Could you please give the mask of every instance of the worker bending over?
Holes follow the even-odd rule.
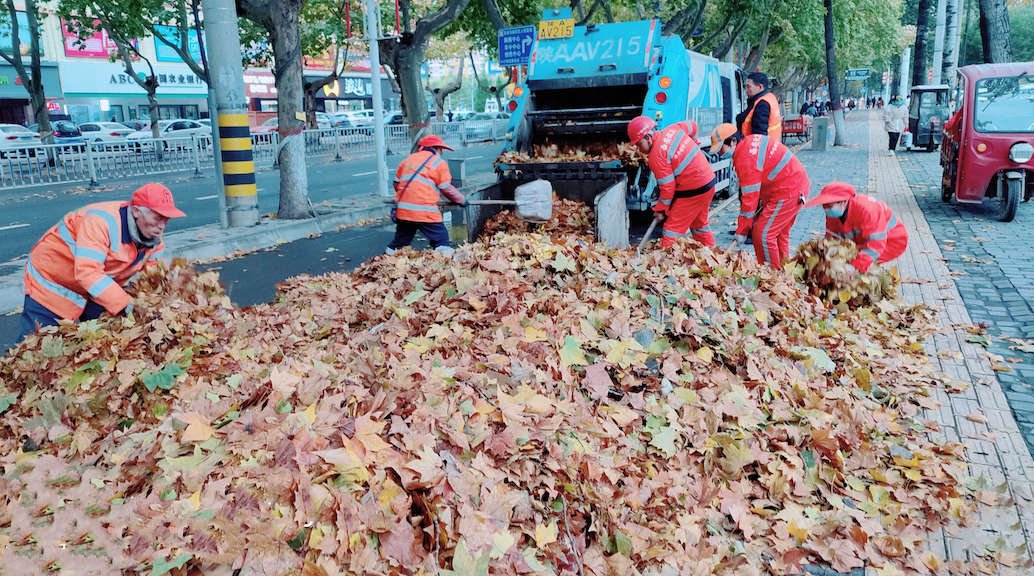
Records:
[[[905,252],[908,236],[905,226],[885,203],[870,195],[856,194],[854,186],[841,182],[834,182],[824,187],[816,197],[806,203],[806,207],[821,205],[826,213],[826,236],[854,241],[858,249],[858,254],[848,267],[848,274],[867,273],[874,262],[882,264],[895,259]]]
[[[693,239],[709,247],[715,247],[715,240],[709,225],[708,214],[710,203],[714,195],[716,177],[706,156],[694,140],[698,126],[692,121],[676,123],[660,130],[656,130],[656,121],[644,116],[640,116],[633,119],[628,126],[629,142],[648,158],[649,167],[655,177],[659,192],[659,202],[653,207],[655,220],[663,223],[662,247],[669,247],[678,238],[691,234]]]
[[[40,327],[58,325],[59,319],[88,320],[99,318],[102,313],[114,314],[132,311],[131,298],[122,287],[145,266],[157,263],[164,255],[163,232],[170,218],[185,217],[184,213],[175,207],[172,194],[164,185],[149,183],[136,190],[128,202],[102,202],[88,205],[78,211],[67,214],[59,223],[51,228],[31,250],[26,267],[24,304],[20,324],[19,342]]]
[[[453,150],[436,135],[422,137],[418,142],[419,149],[404,160],[398,166],[394,182],[396,215],[396,234],[385,252],[392,255],[396,249],[410,245],[417,231],[421,231],[426,236],[434,250],[448,254],[452,253],[448,232],[443,222],[443,217],[437,205],[441,193],[458,205],[467,205],[463,194],[451,184],[452,179],[448,164],[441,156],[443,150]]]
[[[737,243],[742,245],[750,234],[758,261],[779,268],[789,256],[789,235],[801,206],[807,198],[810,183],[804,167],[788,148],[777,139],[761,134],[744,135],[731,124],[726,123],[717,127],[711,134],[711,153],[732,154],[732,163],[739,180],[741,203],[736,232]]]

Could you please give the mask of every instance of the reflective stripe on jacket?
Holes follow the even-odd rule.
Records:
[[[851,265],[860,272],[865,273],[874,262],[880,262],[889,239],[902,237],[907,239],[907,231],[904,225],[884,202],[869,195],[857,194],[849,199],[845,215],[841,218],[826,218],[826,235],[854,241],[859,251]]]
[[[804,167],[788,148],[779,141],[768,136],[755,134],[747,136],[737,144],[733,156],[732,163],[738,177],[741,196],[741,205],[736,234],[745,235],[750,233],[752,222],[759,212],[761,204],[781,200],[795,200],[807,196],[810,184]]]
[[[685,122],[679,122],[656,132],[653,136],[652,148],[649,155],[649,166],[656,179],[659,192],[659,200],[653,210],[667,212],[670,208],[677,191],[685,191],[697,189],[714,180],[715,176],[707,157],[690,135],[690,126]]]
[[[420,150],[406,158],[397,169],[394,186],[396,190],[397,219],[414,222],[442,222],[443,218],[437,204],[442,191],[451,185],[451,175],[446,161],[429,150]]]
[[[78,211],[67,214],[59,223],[50,229],[32,249],[26,266],[25,293],[61,318],[75,319],[80,316],[88,300],[94,300],[112,314],[122,311],[130,301],[130,297],[122,288],[128,280],[146,265],[154,263],[164,255],[164,245],[161,241],[153,248],[138,248],[129,235],[128,219],[129,202],[103,202],[89,205]]]
[[[753,134],[752,125],[752,121],[755,109],[758,103],[762,101],[768,103],[770,109],[767,135],[777,141],[781,141],[781,120],[780,105],[775,95],[770,92],[765,92],[761,97],[756,99],[754,104],[748,112],[741,126],[740,130],[745,136]]]

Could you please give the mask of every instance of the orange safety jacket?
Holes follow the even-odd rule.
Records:
[[[423,149],[410,155],[398,167],[394,183],[396,194],[397,219],[413,222],[442,222],[443,218],[438,206],[439,194],[444,193],[455,201],[449,191],[457,191],[451,184],[451,174],[446,161],[432,151]],[[459,202],[463,201],[461,194]]]
[[[779,103],[775,95],[770,92],[766,92],[759,98],[755,100],[754,104],[748,112],[742,124],[740,131],[745,135],[751,135],[752,131],[751,126],[754,113],[756,107],[759,102],[763,101],[768,102],[770,110],[769,117],[768,136],[778,141],[781,141],[781,116]]]
[[[733,156],[732,163],[738,177],[741,196],[741,205],[737,228],[737,235],[748,235],[762,204],[774,201],[806,199],[810,185],[805,168],[789,149],[778,140],[764,135],[755,134],[747,136],[737,144]]]
[[[690,135],[691,130],[687,122],[678,122],[659,131],[653,135],[653,143],[648,160],[650,169],[655,177],[659,192],[659,200],[653,209],[667,213],[676,197],[688,197],[706,192],[709,184],[713,188],[715,176],[707,157]]]
[[[839,218],[826,218],[826,236],[852,240],[858,248],[858,254],[851,264],[859,272],[866,273],[874,262],[886,262],[883,256],[889,240],[907,240],[908,235],[905,226],[885,203],[869,195],[857,194],[848,200],[848,205],[843,216]]]
[[[117,201],[92,204],[68,214],[45,234],[31,251],[26,265],[25,294],[63,319],[76,319],[81,315],[89,299],[95,301],[112,314],[118,313],[130,303],[131,298],[121,287],[146,265],[153,265],[164,256],[164,243],[160,241],[153,247],[139,247],[130,237],[128,217],[130,203]]]

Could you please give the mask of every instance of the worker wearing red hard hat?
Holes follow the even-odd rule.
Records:
[[[21,320],[19,341],[41,326],[55,326],[60,319],[85,320],[97,319],[103,313],[113,314],[132,311],[131,298],[122,287],[145,266],[154,264],[164,256],[163,232],[169,219],[186,216],[174,204],[172,193],[162,184],[149,183],[136,190],[128,202],[106,202],[91,204],[67,215],[46,233],[31,251],[26,265],[24,305]]]
[[[394,185],[396,191],[394,217],[397,226],[395,236],[386,250],[389,255],[397,249],[410,245],[417,231],[422,232],[437,252],[452,253],[448,232],[437,204],[441,193],[457,204],[466,205],[465,197],[451,184],[452,178],[447,162],[441,157],[442,150],[453,150],[436,135],[422,137],[418,142],[418,150],[401,162],[397,169]]]
[[[858,254],[849,265],[849,273],[866,273],[874,262],[883,263],[893,260],[902,255],[907,247],[908,233],[903,223],[885,203],[870,195],[856,194],[854,186],[841,182],[834,182],[824,187],[818,195],[806,203],[806,207],[822,205],[826,215],[826,236],[852,240],[858,248]]]
[[[763,134],[743,135],[734,125],[726,123],[717,127],[711,134],[711,153],[732,154],[732,163],[739,180],[741,206],[736,231],[736,240],[742,244],[750,234],[758,261],[779,268],[789,256],[789,235],[801,206],[807,198],[810,183],[803,165],[779,140]]]
[[[644,116],[638,116],[628,124],[628,133],[631,144],[648,157],[649,166],[656,180],[659,191],[659,202],[653,207],[655,220],[664,222],[662,241],[663,248],[672,245],[676,239],[691,234],[693,239],[709,247],[715,247],[715,240],[708,221],[709,206],[714,194],[716,178],[709,161],[694,139],[697,132],[697,125],[694,121],[678,122],[660,130],[656,130],[656,121]]]

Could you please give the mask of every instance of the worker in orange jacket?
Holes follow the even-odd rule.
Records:
[[[739,180],[741,206],[737,224],[736,239],[739,244],[744,244],[750,234],[758,261],[779,268],[789,256],[789,235],[801,206],[807,198],[810,183],[804,167],[791,151],[778,140],[762,134],[745,136],[729,123],[717,127],[711,134],[711,153],[732,154],[732,163]]]
[[[410,245],[417,231],[423,232],[436,251],[449,254],[453,252],[438,204],[439,195],[443,194],[453,202],[465,206],[466,201],[462,193],[451,184],[452,178],[447,163],[441,156],[443,150],[453,150],[436,135],[422,137],[418,142],[419,149],[399,164],[394,182],[396,234],[385,252],[392,254],[399,248]]]
[[[848,266],[848,274],[867,273],[874,262],[882,264],[896,259],[907,249],[908,233],[903,223],[883,201],[869,195],[857,194],[854,186],[841,182],[834,182],[824,187],[818,195],[806,203],[806,207],[822,205],[826,215],[826,236],[852,240],[858,248],[858,254]]]
[[[777,98],[770,90],[770,82],[766,74],[759,72],[755,72],[748,75],[745,85],[745,89],[748,96],[748,108],[736,116],[736,124],[743,135],[761,134],[767,135],[777,141],[781,141],[781,108]]]
[[[19,341],[39,327],[57,325],[59,319],[76,320],[92,320],[104,313],[113,314],[133,311],[131,298],[122,287],[145,266],[156,264],[164,255],[163,232],[170,218],[185,217],[184,213],[176,208],[169,188],[156,183],[149,183],[136,190],[129,202],[105,202],[88,205],[80,210],[68,214],[45,234],[31,251],[26,265],[24,305],[21,320]]]
[[[669,247],[678,238],[691,234],[693,239],[709,247],[715,247],[715,240],[708,221],[709,204],[713,198],[716,178],[709,161],[694,139],[698,126],[692,121],[675,123],[661,130],[656,130],[656,122],[644,115],[633,119],[627,127],[631,144],[648,157],[649,166],[656,180],[659,191],[659,202],[653,207],[655,220],[664,223],[661,247]]]

